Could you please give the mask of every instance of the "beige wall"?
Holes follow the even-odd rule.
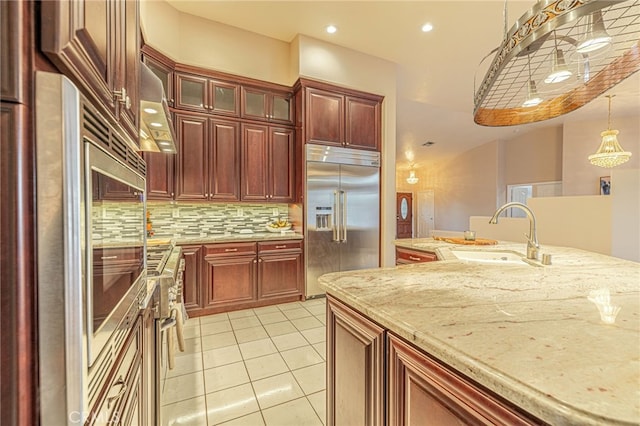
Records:
[[[563,195],[571,196],[580,195],[599,195],[599,177],[611,175],[611,170],[591,165],[587,158],[591,154],[595,153],[601,142],[600,133],[607,128],[607,121],[605,117],[601,120],[565,123],[563,133]],[[618,140],[622,147],[633,154],[629,162],[615,168],[615,170],[635,169],[640,168],[640,114],[635,117],[612,118],[612,128],[619,130]],[[616,183],[612,181],[612,189]]]
[[[497,193],[500,166],[499,161],[500,142],[494,141],[468,151],[464,153],[442,167],[439,171],[434,189],[435,199],[435,229],[460,231],[465,230],[468,225],[469,217],[473,215],[492,215],[496,208],[498,193]]]
[[[506,185],[545,182],[562,181],[562,126],[551,126],[546,128],[536,129],[511,140],[505,142],[504,163],[504,180]]]
[[[535,214],[538,240],[541,247],[541,253],[545,253],[545,245],[577,248],[608,255],[612,254],[612,198],[604,196],[580,196],[578,197],[549,197],[533,198],[527,203]],[[470,228],[476,231],[478,236],[488,238],[526,243],[527,239],[524,235],[529,233],[529,220],[525,218],[517,218],[501,217],[496,225],[488,224],[490,216],[479,216],[469,218]]]
[[[291,45],[285,42],[177,11],[164,1],[144,0],[141,4],[141,19],[146,42],[153,47],[166,54],[178,62],[281,84],[290,85],[297,79],[297,75],[291,75]]]

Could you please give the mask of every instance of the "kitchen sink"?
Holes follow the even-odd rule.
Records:
[[[482,251],[460,250],[451,250],[452,254],[459,259],[473,262],[477,262],[495,264],[501,264],[532,265],[526,261],[525,256],[516,252],[510,251]]]

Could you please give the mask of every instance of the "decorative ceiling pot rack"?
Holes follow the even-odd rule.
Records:
[[[478,124],[488,126],[509,126],[546,120],[571,112],[591,101],[640,69],[640,0],[613,1],[595,0],[540,0],[519,19],[506,34],[482,82],[475,92],[474,101],[474,121]],[[532,80],[542,101],[533,106],[522,106],[531,92]],[[571,71],[571,77],[564,79],[550,78],[550,74],[558,70],[560,55],[562,60],[561,65]],[[589,38],[605,34],[603,43],[591,44]]]

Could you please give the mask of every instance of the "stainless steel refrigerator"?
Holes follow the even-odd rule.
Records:
[[[325,293],[318,285],[318,277],[326,273],[378,267],[380,262],[380,154],[376,152],[335,147],[306,144],[306,194],[305,198],[306,234],[305,240],[306,276],[306,297],[312,297]]]

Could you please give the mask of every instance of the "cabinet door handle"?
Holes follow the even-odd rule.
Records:
[[[420,258],[409,255],[410,256],[408,256],[410,260],[417,261],[421,261],[422,259]]]
[[[288,247],[285,245],[276,245],[275,248],[278,249],[282,249]]]
[[[226,251],[224,252],[236,252],[239,250],[236,248],[228,248],[224,250]]]
[[[114,404],[123,396],[127,389],[127,385],[121,375],[118,379],[112,386],[113,387],[118,386],[122,386],[121,387],[120,391],[114,396],[106,398],[107,404],[107,408],[110,408],[112,401]]]
[[[114,256],[103,256],[102,255],[101,260],[107,260],[116,259],[119,257],[116,255],[112,255]]]
[[[256,258],[255,260],[254,258],[253,263],[256,264],[257,262]]]

